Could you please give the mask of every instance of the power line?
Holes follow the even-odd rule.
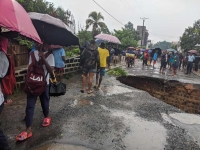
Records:
[[[106,10],[99,4],[94,0],[93,0],[96,4],[108,14],[119,23],[124,26],[126,26],[124,24],[117,19]]]
[[[138,0],[134,0],[136,1],[136,3],[143,14],[146,16],[144,12],[139,5],[137,1]]]
[[[115,20],[122,25],[125,26],[124,24],[117,19],[106,10],[99,4],[94,0],[93,1],[102,9]],[[152,33],[153,32],[148,32],[150,33],[153,35],[161,39],[165,39],[160,37],[159,37],[157,33],[157,35],[153,33],[153,34]],[[149,19],[147,18],[140,18],[143,19]],[[178,38],[177,36],[176,38]],[[124,0],[124,1],[125,1],[126,0]],[[127,2],[127,4],[128,4],[128,3]],[[169,38],[168,37],[168,39],[169,39]]]
[[[136,14],[140,16],[141,15],[137,13],[129,3],[125,0],[123,1],[126,3],[130,10],[131,10],[136,13]]]

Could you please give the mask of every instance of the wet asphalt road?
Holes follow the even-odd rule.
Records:
[[[159,100],[151,96],[147,93],[122,84],[113,77],[106,76],[102,84],[101,90],[94,90],[94,93],[90,95],[80,93],[79,91],[81,87],[81,74],[77,74],[69,80],[64,80],[67,84],[67,91],[66,95],[58,98],[51,98],[50,114],[52,118],[52,123],[50,127],[44,128],[41,125],[43,118],[39,101],[36,106],[35,110],[33,128],[33,137],[24,142],[16,143],[15,140],[15,136],[25,129],[25,123],[22,121],[25,109],[26,103],[25,95],[19,94],[13,97],[14,102],[10,106],[6,106],[1,116],[1,127],[9,139],[9,143],[13,150],[71,150],[164,150],[199,150],[200,140],[200,116],[198,115],[187,114],[182,111]],[[141,69],[139,61],[135,69],[131,68],[127,69],[129,74],[140,75],[149,75],[162,78],[168,77],[171,78],[171,76],[159,75],[158,69],[147,68]],[[195,76],[192,80],[193,75],[187,77],[181,73],[176,78],[179,80],[186,79],[186,82],[197,82],[199,77]]]

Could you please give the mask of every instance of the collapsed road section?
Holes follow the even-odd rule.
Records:
[[[125,76],[123,77],[118,77],[117,80],[118,80],[122,83],[127,85],[147,92],[154,97],[155,97],[161,100],[182,110],[189,113],[193,113],[200,114],[200,84],[196,84],[182,83],[178,81],[174,80],[166,80],[158,78],[149,77],[145,76]]]

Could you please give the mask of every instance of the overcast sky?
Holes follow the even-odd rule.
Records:
[[[153,43],[164,40],[169,41],[178,41],[180,36],[182,35],[184,31],[188,26],[192,26],[194,22],[200,18],[200,0],[94,0],[99,4],[112,15],[116,18],[122,23],[125,24],[129,21],[133,23],[135,29],[138,25],[142,25],[142,20],[139,18],[143,17],[150,18],[144,22],[149,32],[149,39],[153,41]],[[105,12],[96,4],[95,4],[93,0],[46,0],[54,3],[56,7],[60,6],[67,10],[68,8],[72,12],[74,16],[76,21],[76,25],[78,26],[78,22],[83,26],[85,26],[85,21],[88,17],[88,14],[93,11],[101,12],[105,19],[104,21],[107,25],[110,30],[119,29],[123,26],[112,18]]]

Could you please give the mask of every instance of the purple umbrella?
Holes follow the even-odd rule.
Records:
[[[120,44],[121,44],[120,40],[116,37],[108,34],[100,34],[96,36],[95,37],[95,38],[101,40],[106,41],[111,43]]]

